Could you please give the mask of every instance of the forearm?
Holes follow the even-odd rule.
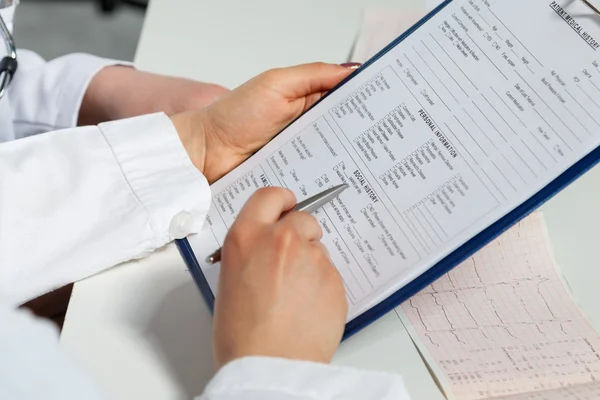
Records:
[[[158,112],[162,112],[169,116],[188,111],[196,111],[211,103],[217,98],[227,93],[227,90],[217,85],[204,83],[186,79],[164,76],[138,70],[129,66],[109,66],[96,73],[88,86],[79,111],[79,125],[94,125],[104,122]]]
[[[78,116],[78,126],[97,125],[101,123],[117,119],[117,111],[114,98],[112,102],[109,93],[113,93],[113,97],[119,95],[122,89],[118,89],[120,84],[123,89],[122,75],[127,75],[131,67],[117,66],[102,68],[93,78],[88,85],[81,103]]]

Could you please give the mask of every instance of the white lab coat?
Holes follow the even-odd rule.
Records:
[[[205,178],[191,163],[169,119],[163,113],[89,127],[75,128],[79,107],[88,83],[97,71],[113,62],[86,55],[71,55],[47,63],[33,53],[20,51],[18,72],[6,98],[0,100],[0,399],[106,399],[102,390],[59,349],[56,330],[49,324],[14,308],[19,304],[62,285],[87,277],[124,261],[145,256],[177,237],[199,231],[210,205],[210,190]],[[354,370],[296,361],[255,357],[235,361],[221,369],[200,398],[210,400],[408,399],[401,378],[392,375]],[[3,10],[3,16],[10,22],[11,10]]]

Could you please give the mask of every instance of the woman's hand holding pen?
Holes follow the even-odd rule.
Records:
[[[347,310],[347,304],[342,279],[330,260],[328,251],[320,241],[322,234],[321,227],[314,217],[304,212],[291,212],[280,219],[280,215],[296,206],[296,198],[290,190],[279,188],[266,188],[260,190],[246,203],[229,232],[224,243],[214,321],[214,348],[216,365],[220,367],[235,359],[250,356],[276,357],[317,362],[330,362],[342,338]]]

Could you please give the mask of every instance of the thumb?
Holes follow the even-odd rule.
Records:
[[[264,80],[262,83],[270,87],[291,101],[302,98],[317,93],[327,92],[352,73],[356,68],[356,63],[348,67],[335,64],[319,63],[311,63],[292,67],[272,70],[265,73],[258,78]]]

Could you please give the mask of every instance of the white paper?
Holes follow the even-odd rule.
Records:
[[[323,240],[344,280],[350,306],[348,320],[352,320],[416,278],[455,249],[537,192],[600,144],[600,71],[596,63],[600,25],[583,3],[565,1],[566,12],[549,0],[455,0],[417,31],[303,116],[244,164],[213,185],[213,204],[205,230],[190,241],[213,290],[218,278],[218,267],[203,264],[205,257],[220,246],[240,207],[259,186],[276,185],[291,188],[300,200],[345,181],[352,187],[315,215],[321,221],[325,234]]]

